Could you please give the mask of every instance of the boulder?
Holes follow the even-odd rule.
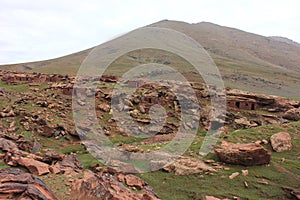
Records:
[[[222,162],[230,164],[239,165],[249,166],[258,165],[269,164],[271,157],[271,155],[269,151],[262,146],[258,144],[253,143],[243,144],[236,144],[228,142],[223,141],[221,145],[216,148],[215,151],[218,157]]]
[[[273,150],[277,152],[282,152],[287,151],[292,149],[292,146],[290,134],[286,132],[279,132],[281,133],[277,133],[273,135],[272,135],[270,139]]]
[[[42,175],[46,174],[50,172],[49,169],[49,165],[45,163],[35,160],[31,158],[25,158],[21,157],[17,159],[16,158],[17,163],[22,166],[26,167],[32,174],[39,175],[39,176]]]
[[[5,170],[0,170],[0,199],[28,199],[51,200],[55,200],[57,199],[52,192],[47,186],[44,182],[28,173],[25,173],[19,170],[11,169],[3,169]]]
[[[300,108],[295,108],[291,109],[287,111],[283,114],[283,118],[290,120],[297,121],[299,121],[300,119]]]
[[[150,187],[145,183],[141,187],[137,193],[124,186],[124,184],[118,180],[118,175],[113,175],[109,173],[102,173],[96,174],[91,171],[86,170],[82,179],[76,179],[72,188],[71,199],[81,200],[85,200],[87,199],[91,200],[102,199],[127,200],[129,199],[134,200],[158,200],[158,197],[154,193]],[[132,179],[132,177],[129,178]]]

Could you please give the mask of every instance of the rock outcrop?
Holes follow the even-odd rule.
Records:
[[[262,146],[258,144],[253,143],[243,144],[236,144],[223,141],[221,145],[216,148],[215,151],[218,157],[222,162],[230,164],[249,166],[258,165],[268,164],[270,162],[271,156],[270,152]]]
[[[292,146],[290,134],[286,132],[282,132],[272,135],[270,139],[273,150],[277,152],[282,152],[290,150],[292,150]]]
[[[137,180],[141,180],[136,177],[135,179],[133,175],[127,176],[122,177],[108,173],[100,173],[96,174],[91,171],[87,170],[88,171],[84,171],[84,177],[81,179],[76,179],[72,189],[71,199],[78,200],[87,200],[85,199],[94,200],[102,199],[125,200],[129,200],[127,199],[136,200],[158,200],[158,198],[152,191],[152,190],[146,183],[137,181]],[[137,185],[141,187],[138,192],[134,192],[128,188],[124,186],[124,182],[130,185]]]
[[[3,169],[5,170],[0,170],[0,199],[28,199],[51,200],[56,200],[56,198],[52,192],[43,181],[31,175],[32,174],[25,173],[19,170],[11,169]]]

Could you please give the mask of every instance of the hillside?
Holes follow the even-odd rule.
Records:
[[[182,32],[193,38],[203,46],[210,54],[219,68],[223,77],[226,86],[262,93],[274,94],[282,96],[298,96],[297,88],[300,82],[300,45],[290,40],[279,37],[266,37],[227,27],[205,22],[194,24],[190,24],[183,22],[164,20],[148,26],[168,28]],[[92,49],[90,49],[59,58],[45,61],[10,65],[1,66],[0,68],[8,70],[29,71],[33,71],[45,73],[69,74],[74,75],[81,63]],[[115,73],[119,73],[123,70],[127,70],[131,64],[139,63],[134,60],[129,56],[125,56],[117,62]],[[154,56],[154,54],[139,52],[138,56],[148,58]],[[186,76],[191,76],[187,72]],[[164,53],[159,55],[163,57]]]

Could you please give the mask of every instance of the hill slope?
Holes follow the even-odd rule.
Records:
[[[274,94],[284,96],[298,96],[297,88],[300,82],[300,45],[294,42],[277,37],[266,37],[246,32],[239,30],[205,22],[194,24],[190,24],[183,22],[165,20],[149,25],[150,26],[168,28],[182,32],[193,38],[203,46],[210,54],[219,68],[223,77],[226,86],[263,93]],[[75,75],[78,68],[84,59],[92,49],[90,49],[59,58],[45,61],[2,66],[0,67],[7,70],[30,71],[35,71],[45,73],[58,73]],[[126,63],[126,67],[135,62],[130,56],[124,56],[119,63]],[[153,56],[153,54],[138,52],[140,57],[148,57]],[[117,65],[121,69],[123,65]]]

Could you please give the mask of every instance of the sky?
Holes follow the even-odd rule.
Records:
[[[296,0],[229,0],[187,0],[183,1],[169,0],[96,0],[4,0],[0,0],[0,64],[17,63],[42,60],[59,57],[95,46],[107,41],[112,38],[138,28],[164,19],[182,21],[190,23],[197,23],[203,21],[210,22],[225,26],[232,27],[266,36],[282,36],[287,37],[295,41],[300,42],[300,13],[299,11],[300,1]]]

